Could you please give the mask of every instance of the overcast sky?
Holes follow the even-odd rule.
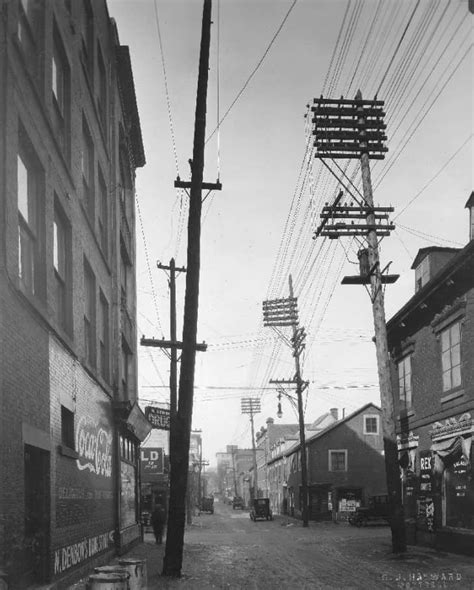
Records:
[[[290,379],[294,374],[294,358],[275,333],[262,325],[262,300],[288,296],[288,274],[292,273],[302,324],[308,334],[302,376],[310,382],[305,403],[307,424],[333,406],[348,413],[370,401],[379,402],[371,307],[365,288],[340,285],[343,275],[357,274],[357,246],[347,238],[337,241],[312,239],[323,203],[333,200],[341,185],[314,155],[311,121],[306,115],[314,97],[353,98],[359,87],[364,97],[385,100],[388,154],[383,162],[371,162],[375,203],[394,206],[395,231],[381,243],[382,266],[392,261],[390,271],[402,275],[397,283],[386,290],[386,314],[389,319],[414,293],[414,275],[410,267],[419,248],[433,245],[461,247],[468,241],[468,214],[464,207],[472,188],[472,32],[466,0],[375,0],[214,0],[208,98],[205,182],[222,181],[223,191],[210,194],[204,202],[198,340],[208,342],[208,352],[197,354],[193,427],[203,431],[203,456],[214,464],[216,452],[228,445],[251,446],[249,418],[240,414],[240,398],[255,395],[262,398],[262,413],[256,417],[257,430],[270,415],[276,419],[277,399],[269,379]],[[137,174],[138,333],[151,337],[169,337],[169,298],[166,272],[155,268],[158,260],[167,265],[173,256],[178,266],[186,266],[187,196],[172,186],[178,173],[186,181],[190,176],[202,10],[201,0],[108,0],[110,15],[116,19],[121,43],[129,45],[147,163]],[[169,361],[160,350],[139,348],[139,394],[143,402],[168,400]],[[181,338],[185,275],[177,277],[178,333]],[[358,161],[337,163],[361,190]],[[284,401],[282,423],[298,422],[290,404]]]

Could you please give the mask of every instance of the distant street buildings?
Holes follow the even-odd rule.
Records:
[[[0,401],[0,569],[2,577],[11,588],[74,580],[139,540],[139,446],[150,428],[137,402],[134,170],[144,165],[145,160],[128,48],[120,45],[115,23],[109,17],[105,0],[51,2],[12,1],[2,3],[0,58]]]

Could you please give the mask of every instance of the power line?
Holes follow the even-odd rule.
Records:
[[[258,70],[266,57],[275,41],[282,29],[294,7],[296,4],[297,0],[293,0],[293,1],[284,18],[263,54],[254,69],[249,76],[241,89],[231,104],[228,108],[219,122],[218,125],[212,132],[206,140],[206,144],[210,140],[223,122],[226,118],[233,107],[239,99],[246,89],[249,84],[251,80]]]

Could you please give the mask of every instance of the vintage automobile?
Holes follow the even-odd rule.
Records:
[[[270,507],[268,498],[258,498],[253,500],[250,513],[250,517],[255,523],[257,519],[273,520],[273,516]]]
[[[369,524],[385,524],[389,523],[390,517],[388,499],[387,495],[370,496],[369,498],[367,507],[359,507],[349,519],[350,524],[357,527],[366,526]]]
[[[214,498],[212,497],[204,497],[201,499],[200,510],[202,512],[208,512],[212,514],[214,513]]]
[[[243,509],[245,508],[245,504],[243,498],[235,495],[232,501],[232,507],[235,511],[236,508]]]

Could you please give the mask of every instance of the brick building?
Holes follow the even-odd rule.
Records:
[[[412,266],[415,271],[415,294],[387,323],[388,340],[392,361],[392,375],[400,467],[401,471],[403,500],[409,543],[430,545],[474,555],[474,487],[472,445],[474,406],[474,237],[473,213],[474,201],[472,193],[467,203],[470,214],[470,242],[462,249],[433,247],[420,249]]]
[[[369,403],[346,417],[335,421],[306,439],[308,471],[308,496],[309,518],[315,520],[336,518],[344,520],[359,506],[366,505],[369,496],[386,494],[386,482],[380,409],[373,404]],[[288,449],[284,454],[287,464],[287,490],[288,512],[301,518],[301,447],[299,442]]]
[[[136,403],[136,327],[134,182],[136,169],[145,163],[128,48],[120,45],[116,28],[104,0],[11,0],[3,3],[0,24],[0,295],[0,570],[12,589],[40,582],[72,580],[138,539],[138,447],[150,426]]]

